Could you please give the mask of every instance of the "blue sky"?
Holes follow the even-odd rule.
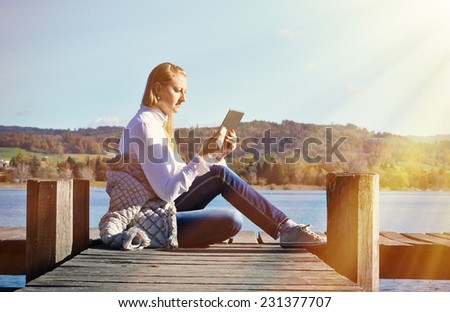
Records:
[[[229,107],[245,111],[245,122],[257,119],[279,122],[285,119],[316,124],[353,124],[376,131],[421,135],[450,134],[450,34],[450,1],[369,1],[239,1],[235,0],[221,1],[160,1],[140,0],[130,1],[0,0],[0,125],[12,125],[68,129],[106,125],[125,125],[138,109],[148,74],[155,65],[165,61],[177,63],[188,72],[188,101],[175,118],[175,127],[218,126]]]

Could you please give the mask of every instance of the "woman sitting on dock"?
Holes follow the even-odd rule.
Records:
[[[140,108],[125,128],[120,141],[120,161],[113,164],[107,176],[108,181],[107,190],[111,197],[110,208],[100,221],[100,234],[104,242],[111,247],[129,249],[148,247],[197,247],[225,241],[238,233],[242,225],[242,214],[275,239],[280,238],[281,247],[301,247],[324,244],[326,239],[309,230],[309,225],[297,224],[227,167],[224,156],[236,148],[236,134],[234,129],[223,129],[221,134],[225,136],[221,159],[211,158],[208,150],[209,144],[204,144],[189,163],[184,163],[178,154],[173,139],[172,118],[186,100],[187,79],[185,70],[171,63],[162,63],[153,69],[149,76]],[[225,208],[204,209],[219,193],[236,209]]]

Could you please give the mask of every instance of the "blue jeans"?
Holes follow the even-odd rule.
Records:
[[[227,167],[216,165],[211,167],[209,172],[195,179],[188,191],[184,193],[175,200],[177,211],[178,241],[180,247],[203,246],[223,241],[237,234],[242,226],[242,217],[240,213],[244,214],[247,218],[274,238],[278,236],[280,225],[288,219],[284,213],[273,205],[266,199]],[[222,208],[214,209],[204,209],[219,193],[238,210]]]

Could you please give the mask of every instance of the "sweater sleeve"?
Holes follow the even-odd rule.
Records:
[[[155,160],[159,158],[157,155],[170,158],[169,162],[147,161],[141,164],[141,166],[150,184],[157,195],[162,199],[168,202],[172,202],[179,196],[188,190],[195,178],[208,172],[209,168],[204,160],[200,156],[196,155],[187,165],[183,164],[175,164],[172,162],[176,161],[173,157],[172,152],[168,150],[167,145],[156,144],[149,146],[149,152],[154,153]]]
[[[131,145],[132,151],[141,157],[140,164],[149,183],[157,195],[166,202],[172,202],[183,193],[187,191],[196,177],[204,174],[209,171],[209,167],[202,157],[196,155],[187,165],[184,163],[175,159],[173,151],[168,148],[168,140],[164,133],[163,129],[152,124],[143,123],[131,129],[131,136],[140,138],[140,143]],[[135,149],[143,148],[144,152]]]

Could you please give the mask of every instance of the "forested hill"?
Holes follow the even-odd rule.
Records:
[[[115,127],[103,126],[95,129],[91,128],[81,128],[72,130],[54,129],[45,129],[30,127],[6,126],[0,126],[0,147],[12,147],[21,148],[31,152],[35,152],[51,154],[62,154],[66,153],[83,154],[101,154],[101,148],[100,144],[104,138],[111,137],[119,137],[122,131],[122,127]]]
[[[369,132],[363,128],[359,128],[355,125],[349,124],[345,126],[337,125],[323,125],[305,124],[288,121],[284,121],[280,124],[263,121],[254,121],[241,124],[240,130],[244,129],[245,133],[249,132],[258,135],[257,131],[263,131],[267,129],[272,129],[275,133],[279,133],[283,135],[294,134],[307,130],[303,135],[306,135],[315,130],[326,127],[333,127],[341,129],[347,129],[351,132],[364,132],[359,134],[365,137],[380,137],[397,136],[390,133],[379,133]],[[0,135],[14,135],[18,134],[35,135],[43,136],[48,135],[53,135],[60,136],[69,134],[77,136],[107,137],[119,137],[123,127],[113,126],[103,126],[96,128],[60,129],[12,126],[4,126],[0,125]],[[415,136],[411,135],[403,137],[413,142],[424,143],[433,143],[441,141],[450,141],[450,134],[446,135],[424,136]],[[203,129],[209,132],[212,128],[197,128],[201,133]],[[18,142],[13,146],[7,147],[20,147]],[[1,140],[0,147],[6,147]]]
[[[63,129],[41,128],[31,127],[9,126],[4,126],[0,125],[0,135],[9,134],[25,134],[48,135],[62,135],[66,133],[71,133],[76,135],[89,136],[103,136],[116,135],[122,131],[122,127],[112,126],[104,126],[93,129],[94,128],[81,128],[72,130],[68,129]]]
[[[352,124],[342,125],[327,125],[305,124],[286,120],[280,123],[256,121],[242,123],[236,131],[241,143],[229,161],[229,166],[236,172],[254,184],[285,184],[324,185],[327,172],[334,171],[372,171],[380,174],[380,183],[382,187],[392,189],[450,189],[450,135],[444,135],[428,137],[410,137],[370,131]],[[49,154],[102,154],[102,142],[109,137],[119,138],[122,131],[121,127],[82,128],[71,130],[33,128],[29,127],[0,126],[0,147],[20,148],[30,152]],[[202,140],[211,135],[213,129],[197,127],[192,129],[181,129],[177,134],[185,144],[180,144],[180,151],[183,156],[188,154],[189,137]]]

